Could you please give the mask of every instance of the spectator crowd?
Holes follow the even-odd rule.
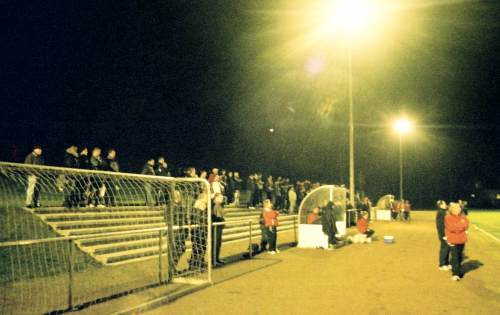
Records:
[[[212,201],[219,193],[223,198],[223,204],[230,206],[241,206],[241,200],[242,194],[246,194],[247,205],[250,209],[263,208],[265,200],[269,199],[274,209],[291,214],[296,213],[298,206],[307,194],[322,184],[306,180],[293,182],[287,177],[269,175],[265,176],[261,173],[251,173],[245,181],[238,171],[227,171],[223,169],[214,168],[209,171],[202,169],[198,171],[195,167],[187,167],[180,175],[188,177],[205,179],[210,183]],[[94,147],[90,150],[86,147],[79,148],[75,145],[70,145],[64,152],[61,160],[64,167],[99,171],[122,172],[118,158],[117,150],[113,148],[104,151],[99,147]],[[102,207],[115,205],[114,195],[113,191],[115,187],[101,180],[94,180],[89,182],[91,192],[78,191],[78,187],[74,192],[65,197],[64,206],[69,207]],[[142,167],[140,174],[155,176],[165,176],[169,177],[173,175],[165,157],[160,156],[156,158],[149,158]],[[28,183],[26,206],[31,207],[40,207],[39,189],[34,176]],[[32,151],[25,159],[26,164],[44,165],[43,151],[40,146],[35,146]]]

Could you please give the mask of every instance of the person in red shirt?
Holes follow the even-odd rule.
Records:
[[[446,239],[450,247],[451,254],[452,276],[452,280],[459,281],[463,276],[463,271],[461,265],[463,258],[463,252],[465,244],[467,241],[467,236],[466,232],[469,226],[469,222],[466,216],[462,214],[462,209],[458,203],[450,203],[449,208],[449,214],[445,216],[444,222],[445,226],[445,233]]]
[[[321,219],[319,215],[320,210],[319,207],[314,207],[311,213],[309,213],[306,219],[306,223],[309,224],[321,224]]]
[[[411,205],[409,201],[410,200],[406,200],[403,205],[402,208],[402,214],[401,212],[402,218],[403,220],[408,221],[410,220]]]
[[[371,237],[374,233],[374,230],[369,229],[368,224],[368,213],[364,211],[362,213],[362,217],[358,219],[357,224],[356,224],[358,232],[367,236],[367,237]]]
[[[277,240],[277,231],[278,221],[277,217],[279,216],[279,212],[272,209],[272,202],[268,199],[266,199],[263,204],[263,215],[265,227],[267,231],[267,234],[269,242],[269,249],[268,253],[273,254],[280,253],[276,246]]]

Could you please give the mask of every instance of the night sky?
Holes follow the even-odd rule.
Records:
[[[124,171],[138,172],[147,158],[164,154],[173,168],[193,165],[199,168],[219,167],[241,171],[244,176],[255,171],[338,184],[348,184],[348,149],[346,57],[335,40],[315,43],[304,49],[291,49],[294,38],[307,31],[290,25],[290,16],[279,12],[300,11],[306,1],[127,1],[12,1],[2,7],[2,29],[0,145],[0,160],[21,162],[34,144],[42,144],[47,162],[60,165],[65,147],[70,144],[116,148]],[[398,194],[398,140],[390,128],[391,120],[403,113],[417,122],[416,132],[404,139],[406,196],[418,206],[429,206],[438,198],[467,198],[476,184],[484,188],[500,188],[500,1],[413,1],[417,3],[439,3],[443,5],[421,6],[397,14],[391,29],[377,39],[353,44],[354,105],[355,109],[356,171],[358,186],[374,199],[386,193]],[[319,63],[320,73],[311,74],[308,69]]]

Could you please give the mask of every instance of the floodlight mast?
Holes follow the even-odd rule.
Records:
[[[403,201],[404,199],[404,191],[403,164],[403,136],[412,132],[413,130],[413,123],[409,120],[405,118],[400,118],[393,123],[393,128],[398,135],[399,139],[399,180],[400,200]]]

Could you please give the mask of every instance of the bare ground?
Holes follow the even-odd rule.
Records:
[[[332,251],[292,248],[282,250],[280,254],[273,256],[262,254],[253,259],[232,264],[214,271],[214,285],[151,311],[146,314],[327,314],[500,314],[500,244],[471,227],[465,252],[468,257],[464,263],[467,272],[461,282],[452,282],[450,272],[438,271],[438,242],[434,226],[434,214],[430,212],[413,212],[413,222],[376,222],[371,225],[380,239],[370,244],[354,244]],[[395,235],[396,244],[383,244],[382,235]]]

